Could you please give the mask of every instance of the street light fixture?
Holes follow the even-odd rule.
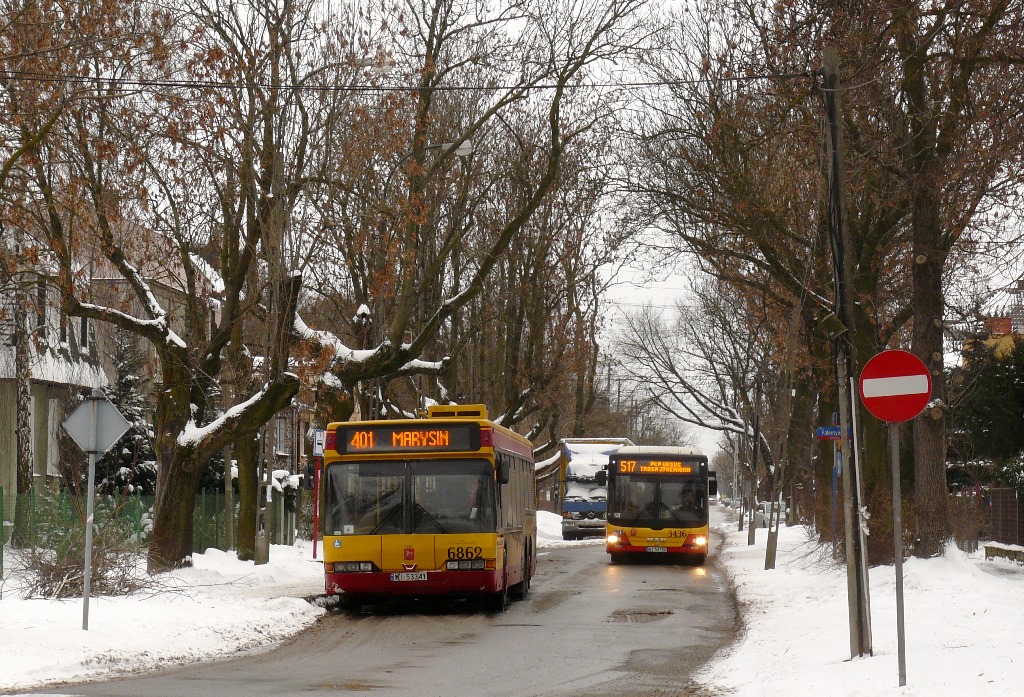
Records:
[[[455,143],[444,143],[434,147],[443,151],[446,152],[452,151],[456,155],[460,157],[468,156],[474,152],[474,147],[471,141],[467,140],[456,145]],[[428,149],[432,148],[428,145]]]
[[[451,152],[460,157],[465,157],[471,155],[474,151],[473,143],[469,140],[464,140],[458,143],[450,142],[425,146],[425,150],[439,150],[444,153]],[[411,151],[403,156],[392,168],[388,173],[382,193],[382,198],[386,200],[389,187],[395,172],[413,155],[415,151]]]

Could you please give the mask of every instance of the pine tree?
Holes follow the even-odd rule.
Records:
[[[131,333],[118,329],[113,334],[114,347],[111,358],[115,366],[115,382],[105,390],[106,396],[119,410],[131,427],[125,434],[97,464],[96,483],[97,491],[109,494],[120,492],[136,494],[151,494],[155,493],[156,473],[156,459],[153,450],[153,432],[148,410],[149,402],[142,373],[145,367],[146,356],[136,343],[136,337]]]

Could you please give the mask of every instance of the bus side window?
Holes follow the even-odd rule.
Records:
[[[521,458],[514,458],[516,486],[516,497],[517,501],[516,510],[516,514],[517,518],[516,525],[521,526],[524,522],[525,499],[524,492],[524,479],[523,464]]]

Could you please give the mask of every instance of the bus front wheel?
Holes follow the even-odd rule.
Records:
[[[485,606],[488,611],[495,612],[503,612],[507,609],[509,597],[507,568],[507,563],[503,570],[503,574],[501,584],[501,588],[496,592],[485,596]],[[507,553],[503,557],[507,562]]]

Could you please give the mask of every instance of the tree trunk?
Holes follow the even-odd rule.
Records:
[[[937,188],[933,183],[938,177],[927,172],[918,175],[915,183],[913,217],[913,302],[915,309],[912,348],[913,353],[923,360],[931,373],[933,406],[913,421],[914,463],[915,467],[914,492],[915,535],[914,556],[927,558],[942,554],[945,543],[951,536],[945,471],[946,392],[944,378],[942,329],[944,312],[942,272],[946,256],[940,247],[941,227],[939,216],[940,207]]]
[[[194,503],[198,487],[200,464],[197,460],[193,449],[181,449],[175,455],[175,460],[171,466],[175,476],[164,478],[158,483],[154,508],[153,535],[148,550],[148,570],[151,575],[174,569],[190,566],[193,552],[194,514]]]
[[[237,555],[240,560],[251,561],[255,559],[255,544],[257,519],[258,487],[257,461],[259,444],[256,436],[251,436],[239,440],[233,445],[238,469],[238,489],[239,509]]]
[[[17,460],[15,522],[11,543],[16,547],[27,547],[33,544],[30,519],[32,510],[30,498],[33,487],[33,456],[31,422],[31,343],[29,337],[26,298],[23,286],[24,278],[16,278],[15,283],[13,315],[15,348],[15,380],[17,389],[16,406],[16,430]]]

